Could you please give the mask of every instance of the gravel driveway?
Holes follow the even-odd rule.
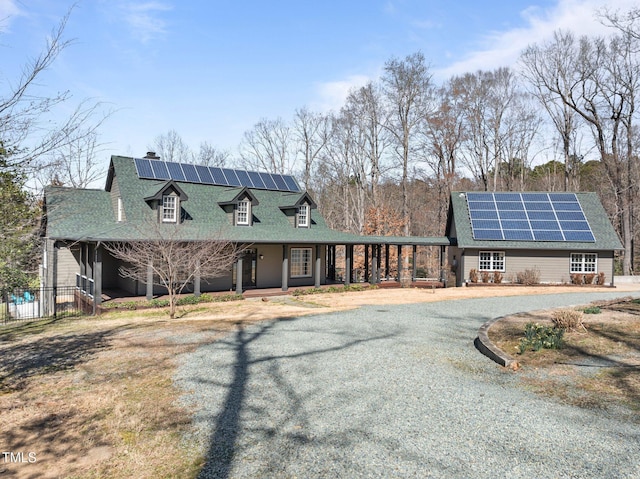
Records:
[[[478,299],[394,306],[369,306],[358,310],[263,323],[236,332],[181,358],[175,382],[186,391],[183,401],[195,409],[196,438],[207,452],[207,463],[200,477],[246,478],[251,477],[348,478],[369,477],[507,478],[640,478],[640,425],[604,411],[580,409],[538,396],[518,386],[517,375],[504,370],[478,352],[472,345],[479,327],[488,319],[516,312],[579,304],[624,295],[619,293],[572,294]]]

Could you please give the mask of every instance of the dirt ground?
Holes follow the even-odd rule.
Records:
[[[282,318],[354,308],[365,305],[414,303],[480,297],[531,294],[557,294],[577,290],[571,287],[476,287],[441,289],[376,289],[370,291],[262,298],[228,303],[214,303],[181,308],[176,320],[170,320],[164,310],[117,312],[93,318],[49,320],[0,327],[0,352],[3,358],[0,364],[0,476],[10,478],[143,478],[196,477],[202,460],[197,450],[183,439],[191,418],[175,403],[180,392],[174,389],[172,381],[176,357],[244,324],[267,319]],[[620,285],[615,292],[636,291],[639,287]],[[594,288],[594,291],[613,291],[609,288]],[[187,339],[175,341],[176,336]]]

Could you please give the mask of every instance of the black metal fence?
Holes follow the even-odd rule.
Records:
[[[30,289],[17,289],[11,292],[3,294],[0,300],[0,324],[6,324],[12,322],[33,320],[41,318],[53,318],[82,315],[86,309],[86,303],[81,292],[74,286],[42,288]]]

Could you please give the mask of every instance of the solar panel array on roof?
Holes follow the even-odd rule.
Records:
[[[575,193],[507,193],[473,192],[466,195],[474,240],[552,241],[595,242],[595,238]]]
[[[183,182],[224,186],[245,187],[260,189],[297,192],[301,191],[294,177],[290,175],[273,174],[262,172],[257,172],[179,163],[159,160],[152,160],[145,158],[135,158],[134,160],[138,177],[144,179],[173,180]]]

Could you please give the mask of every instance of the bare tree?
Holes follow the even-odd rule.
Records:
[[[148,227],[144,237],[151,238],[124,242],[105,244],[105,248],[116,258],[124,262],[119,271],[121,276],[145,283],[147,283],[150,268],[153,274],[153,283],[165,288],[168,293],[170,306],[169,315],[171,319],[175,317],[178,298],[186,286],[196,278],[211,279],[228,274],[241,249],[236,244],[224,239],[221,234],[214,238],[198,241],[186,241],[181,238],[181,225],[153,224]]]
[[[200,143],[200,148],[197,156],[195,159],[195,163],[205,166],[225,167],[230,159],[230,151],[218,149],[207,142]]]
[[[304,107],[295,111],[293,126],[293,137],[297,142],[297,151],[301,156],[302,161],[304,165],[303,174],[303,181],[305,190],[311,190],[311,185],[313,168],[315,163],[322,153],[328,142],[331,124],[328,117],[319,113],[313,112]]]
[[[176,162],[190,162],[194,158],[190,148],[176,131],[172,129],[165,134],[158,135],[154,140],[152,144],[148,146],[149,150],[157,153],[162,160]]]
[[[21,77],[16,81],[3,80],[1,82],[6,88],[0,97],[0,137],[2,141],[5,160],[1,168],[11,171],[19,170],[30,173],[35,169],[42,167],[44,160],[58,150],[86,136],[93,136],[107,115],[100,118],[96,123],[91,125],[103,105],[85,100],[61,123],[50,118],[49,113],[57,106],[70,100],[72,95],[68,90],[48,97],[39,96],[33,91],[45,71],[51,67],[61,53],[74,42],[63,37],[67,22],[73,10],[72,7],[52,31],[41,54],[23,65]]]
[[[531,91],[547,112],[560,138],[564,160],[564,190],[568,191],[572,185],[576,189],[578,181],[577,174],[579,170],[572,167],[571,159],[576,156],[576,149],[575,140],[578,127],[578,115],[567,103],[562,100],[562,96],[553,92],[560,89],[564,95],[568,94],[573,85],[573,77],[575,56],[566,54],[575,48],[575,37],[569,32],[556,31],[551,42],[544,45],[529,45],[522,54],[521,61],[524,68],[522,72],[531,86]]]
[[[92,129],[75,131],[69,133],[63,132],[66,138],[65,144],[47,156],[47,161],[35,175],[43,185],[54,184],[68,186],[76,188],[86,188],[104,176],[101,162],[98,157],[106,145],[99,142],[98,132],[92,127]],[[106,115],[99,123],[106,119]]]
[[[410,160],[417,156],[418,140],[418,131],[430,112],[432,91],[431,74],[422,53],[418,52],[408,56],[404,60],[392,59],[386,62],[382,79],[385,93],[389,106],[390,115],[387,127],[394,139],[396,152],[401,167],[402,205],[402,212],[405,223],[404,228],[404,236],[409,236],[411,229],[410,223],[409,194],[408,188],[409,182]]]
[[[425,124],[423,146],[426,153],[426,162],[434,177],[435,186],[437,191],[437,202],[438,208],[436,221],[438,225],[443,225],[448,206],[448,201],[457,173],[457,162],[460,149],[465,138],[464,118],[463,117],[465,106],[454,90],[454,82],[450,80],[446,85],[435,91],[435,108]]]
[[[293,156],[291,150],[292,146],[291,129],[282,119],[272,120],[263,119],[254,125],[253,129],[245,132],[240,149],[241,160],[246,168],[250,169],[265,170],[272,173],[291,174],[293,166],[292,161]]]
[[[383,164],[385,152],[390,143],[388,128],[388,112],[385,107],[380,86],[370,82],[365,86],[353,91],[348,95],[344,109],[351,117],[356,134],[358,149],[361,156],[359,169],[368,185],[368,191],[372,208],[378,207],[380,200],[378,191],[381,177],[386,168]]]

